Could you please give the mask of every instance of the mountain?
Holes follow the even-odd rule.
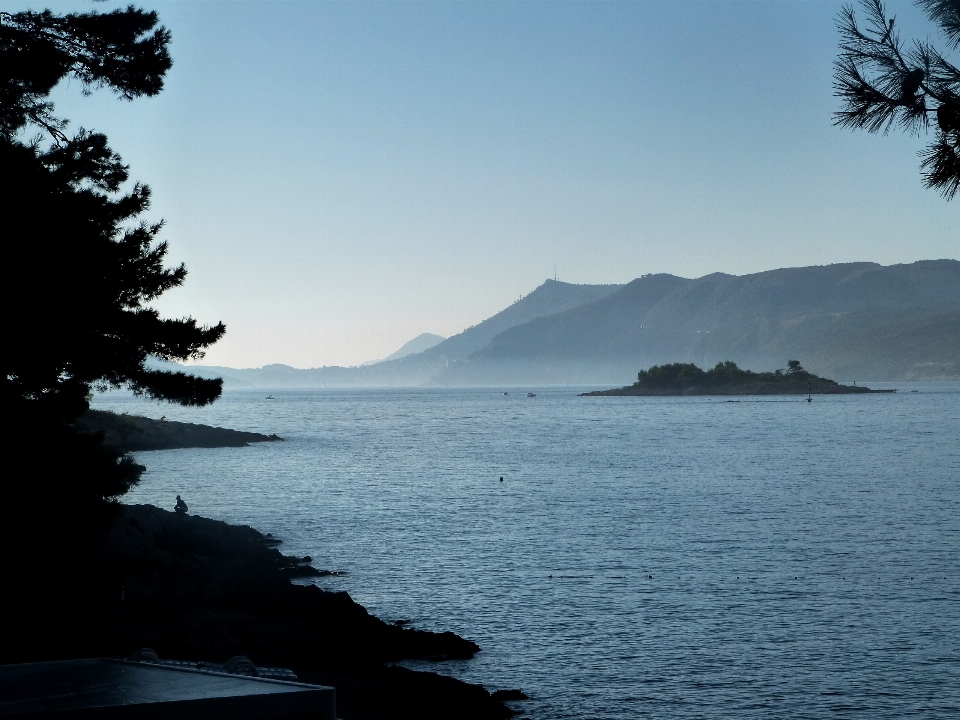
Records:
[[[517,325],[568,310],[600,299],[618,290],[621,285],[582,285],[548,280],[533,291],[491,317],[421,352],[358,367],[325,366],[320,368],[300,369],[278,364],[257,368],[237,369],[215,366],[178,366],[152,361],[152,366],[181,369],[203,377],[224,377],[225,387],[241,388],[397,386],[422,386],[442,375],[452,362],[456,364],[487,345],[498,334]]]
[[[379,362],[396,360],[406,356],[423,352],[433,347],[447,339],[442,336],[429,333],[422,333],[406,343],[396,351]]]
[[[774,270],[742,276],[714,273],[694,280],[661,273],[643,276],[625,285],[574,285],[550,280],[490,318],[423,351],[361,367],[326,367],[302,370],[283,365],[246,369],[193,366],[190,371],[203,376],[223,376],[227,387],[327,387],[372,386],[570,384],[619,386],[632,383],[638,371],[658,363],[691,362],[705,368],[728,359],[749,370],[767,371],[783,367],[788,359],[799,359],[811,373],[840,380],[960,379],[960,262],[952,259],[888,266],[871,263],[853,263]]]
[[[890,379],[960,377],[960,261],[942,260],[884,267],[872,262],[774,270],[740,277],[716,273],[692,280],[668,275],[644,275],[598,301],[506,329],[462,363],[448,369],[437,381],[448,384],[547,383],[599,383],[632,381],[639,369],[661,363],[692,362],[704,367],[728,359],[750,369],[765,370],[783,367],[787,359],[800,359],[812,372],[841,379]]]
[[[516,301],[507,308],[478,324],[448,339],[423,354],[431,358],[451,360],[462,360],[485,347],[502,332],[540,318],[548,317],[601,299],[619,290],[622,285],[578,285],[548,279],[532,292]]]

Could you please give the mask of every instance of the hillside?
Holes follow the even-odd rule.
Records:
[[[280,364],[273,364],[258,368],[235,369],[217,366],[189,366],[188,371],[201,377],[224,377],[225,387],[242,388],[388,386],[418,386],[426,384],[441,375],[451,363],[456,364],[487,345],[497,335],[515,326],[581,306],[609,295],[622,287],[618,285],[582,285],[548,280],[533,291],[491,317],[421,352],[358,367],[325,366],[320,368],[300,369]],[[152,361],[151,366],[186,369],[171,363]]]
[[[800,358],[814,372],[845,378],[891,379],[960,377],[960,322],[960,261],[942,260],[884,267],[870,262],[775,270],[740,277],[717,273],[693,280],[667,275],[645,275],[599,301],[507,329],[463,363],[449,369],[438,381],[453,384],[512,382],[577,383],[625,382],[633,378],[639,368],[662,363],[689,362],[707,366],[730,359],[747,368],[765,369],[782,366],[788,358]]]
[[[594,302],[610,295],[624,286],[617,285],[578,285],[552,280],[548,280],[532,292],[493,316],[457,335],[451,337],[422,354],[433,359],[461,360],[484,348],[497,336],[510,329],[540,318],[548,317]]]
[[[240,370],[217,367],[190,367],[199,376],[223,376],[227,387],[310,387],[547,384],[623,384],[632,381],[640,367],[685,361],[707,367],[728,359],[747,369],[764,370],[783,366],[787,359],[799,359],[813,372],[842,380],[960,379],[960,261],[940,260],[893,266],[859,263],[781,269],[741,276],[716,273],[692,280],[666,274],[646,275],[625,285],[574,285],[550,280],[492,317],[424,351],[362,367],[326,367],[302,370],[279,364]]]
[[[406,343],[396,351],[379,362],[395,360],[406,356],[423,352],[435,346],[446,339],[442,336],[428,333],[422,333]]]

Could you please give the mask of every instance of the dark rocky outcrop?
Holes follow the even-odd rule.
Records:
[[[97,410],[89,410],[73,423],[80,431],[88,433],[103,433],[105,446],[124,451],[137,451],[188,448],[242,447],[252,443],[282,441],[280,436],[240,431],[198,424],[161,420]]]
[[[20,556],[19,567],[5,579],[19,587],[7,617],[18,619],[0,628],[0,663],[94,656],[125,657],[138,648],[152,648],[162,658],[221,663],[242,654],[258,666],[289,667],[304,681],[333,684],[338,690],[338,715],[344,719],[396,717],[398,707],[420,718],[503,718],[512,712],[483,688],[446,677],[389,666],[384,663],[411,658],[437,659],[470,658],[480,647],[450,632],[434,633],[391,625],[369,614],[345,592],[331,592],[291,582],[288,570],[305,566],[305,558],[287,558],[273,546],[276,542],[253,529],[142,505],[117,507],[109,531],[89,547],[64,548],[64,558]]]

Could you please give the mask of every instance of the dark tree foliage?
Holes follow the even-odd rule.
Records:
[[[843,104],[841,110],[835,114],[837,124],[844,127],[887,133],[893,126],[916,135],[933,129],[936,135],[921,155],[924,186],[940,191],[947,200],[952,199],[960,189],[960,70],[929,41],[915,40],[907,45],[902,41],[893,17],[888,17],[881,0],[860,0],[866,20],[866,27],[860,27],[853,6],[845,7],[837,24],[841,33],[840,54],[835,64],[835,89]],[[916,0],[943,34],[948,48],[957,49],[960,45],[960,0]]]
[[[692,385],[702,381],[706,373],[693,363],[675,363],[663,365],[655,365],[646,370],[640,370],[636,385],[647,387],[672,387],[678,385]]]
[[[221,394],[221,381],[149,369],[144,363],[150,355],[171,360],[197,358],[224,334],[225,326],[201,327],[193,318],[163,319],[148,303],[185,280],[185,267],[164,267],[167,244],[158,240],[162,225],[142,219],[150,200],[150,189],[142,183],[127,187],[128,170],[102,134],[81,129],[68,137],[66,121],[55,116],[49,93],[64,79],[79,81],[84,92],[106,87],[125,100],[158,94],[171,63],[167,47],[171,37],[155,15],[132,7],[107,13],[68,14],[0,12],[0,219],[5,257],[2,297],[6,315],[2,361],[6,457],[30,457],[30,480],[5,473],[5,491],[25,496],[40,493],[87,504],[123,494],[136,482],[142,469],[128,458],[102,448],[98,438],[79,435],[70,423],[87,409],[91,389],[125,386],[146,397],[193,405],[209,404]]]
[[[799,361],[790,359],[786,373],[781,370],[770,373],[760,373],[742,369],[733,361],[722,361],[706,371],[691,363],[677,363],[653,366],[638,373],[638,380],[633,386],[651,390],[688,388],[693,387],[721,387],[756,382],[791,383],[814,377],[802,368]]]

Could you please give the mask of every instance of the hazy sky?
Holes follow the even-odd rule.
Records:
[[[166,218],[171,259],[188,263],[187,285],[157,303],[166,314],[228,323],[228,336],[209,352],[205,363],[250,367],[278,361],[300,367],[360,362],[387,355],[421,331],[452,335],[492,314],[554,275],[573,283],[626,282],[644,273],[667,272],[691,278],[716,271],[739,274],[787,266],[868,260],[885,264],[960,256],[960,199],[949,204],[920,185],[917,154],[924,138],[868,135],[833,128],[832,66],[838,39],[833,20],[843,3],[823,1],[604,2],[148,2],[172,32],[174,65],[161,96],[125,104],[104,91],[84,99],[75,84],[57,96],[58,109],[77,125],[105,131],[138,178],[154,188],[153,216]],[[908,2],[890,2],[904,31],[926,36],[934,30]],[[123,3],[3,3],[4,8],[110,9]]]

